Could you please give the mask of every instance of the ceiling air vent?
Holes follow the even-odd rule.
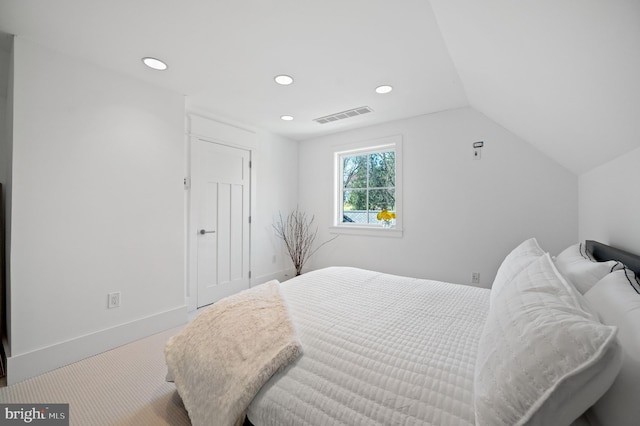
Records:
[[[366,106],[362,106],[364,107],[360,107],[322,117],[314,119],[317,123],[324,124],[344,119],[361,115],[373,112],[373,110]]]

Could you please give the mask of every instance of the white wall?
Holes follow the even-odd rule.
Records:
[[[298,200],[298,143],[294,141],[265,132],[258,132],[259,143],[255,165],[253,171],[256,175],[256,193],[254,215],[252,222],[252,283],[261,283],[271,279],[286,280],[295,274],[290,259],[283,249],[282,241],[275,236],[273,224],[279,213],[285,214],[296,208]]]
[[[9,77],[9,72],[11,60],[11,46],[12,42],[7,42],[4,40],[9,40],[6,35],[0,32],[0,182],[6,183],[7,176],[6,175],[8,159],[7,148],[6,119],[7,101]]]
[[[579,235],[581,240],[592,239],[635,253],[640,253],[640,201],[637,188],[640,183],[640,147],[620,157],[593,169],[579,176]]]
[[[514,135],[471,108],[464,108],[384,124],[315,139],[301,143],[299,148],[300,192],[300,207],[316,217],[320,226],[319,241],[328,240],[333,204],[333,146],[398,134],[403,136],[404,164],[404,233],[403,238],[368,237],[343,235],[320,250],[312,259],[312,268],[334,265],[350,265],[386,272],[470,284],[472,272],[481,272],[481,286],[490,286],[500,263],[506,254],[524,239],[535,236],[544,249],[555,254],[577,240],[577,177]],[[472,142],[484,141],[481,161],[472,159]]]
[[[13,174],[11,268],[11,357],[9,361],[9,382],[16,381],[186,321],[186,309],[184,305],[183,252],[184,101],[182,96],[129,78],[47,49],[16,36],[14,50]],[[121,308],[107,310],[107,293],[121,291]]]

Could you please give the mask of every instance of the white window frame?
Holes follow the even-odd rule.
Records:
[[[334,147],[334,199],[333,224],[330,228],[331,233],[339,234],[392,237],[401,238],[403,233],[402,196],[402,138],[400,134],[387,137]],[[395,151],[395,192],[396,214],[395,225],[390,228],[385,228],[380,224],[368,224],[346,223],[342,222],[343,208],[343,157],[384,151]]]

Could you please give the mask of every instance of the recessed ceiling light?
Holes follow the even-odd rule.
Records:
[[[385,94],[391,92],[393,89],[393,87],[389,85],[383,85],[379,86],[375,89],[376,93],[383,94]]]
[[[164,62],[158,59],[150,57],[146,57],[142,59],[143,63],[149,67],[155,70],[166,70],[169,66]]]
[[[289,115],[282,115],[280,118],[285,121],[290,121],[294,119],[294,117]]]
[[[279,75],[274,78],[275,82],[281,85],[289,85],[293,83],[293,79],[291,76],[285,75]]]

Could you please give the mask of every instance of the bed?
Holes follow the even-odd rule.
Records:
[[[640,269],[640,257],[591,241],[570,246],[554,259],[532,238],[517,246],[502,262],[491,290],[476,287],[391,275],[349,267],[333,267],[310,272],[277,286],[301,352],[289,357],[286,362],[273,368],[247,404],[245,423],[257,426],[310,425],[507,425],[515,424],[566,425],[574,424],[631,425],[640,417],[640,343],[640,285],[636,274]],[[217,407],[201,403],[199,409],[215,412]],[[180,368],[169,365],[170,373],[180,373]],[[177,387],[181,397],[187,392],[182,385]],[[193,368],[192,360],[181,364]],[[191,357],[194,346],[186,346]]]

